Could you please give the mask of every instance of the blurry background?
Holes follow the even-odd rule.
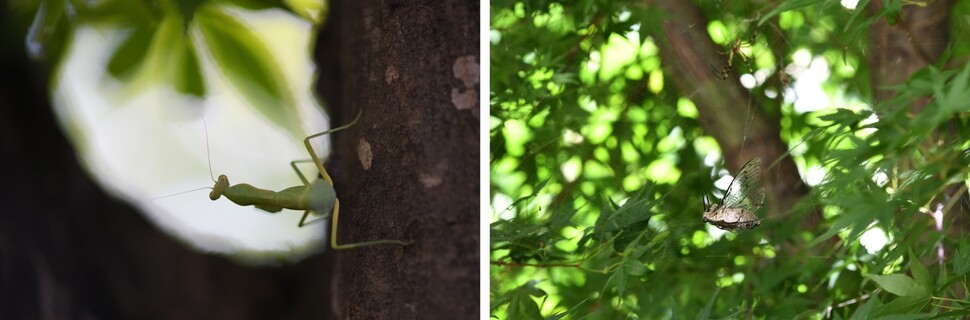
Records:
[[[145,2],[117,1],[74,2],[52,1],[11,1],[3,4],[3,75],[0,115],[4,186],[0,198],[5,203],[0,222],[0,318],[238,318],[374,317],[422,318],[424,314],[469,315],[477,312],[478,184],[478,5],[474,3],[377,3],[328,5],[320,2],[177,1]],[[327,249],[326,222],[296,228],[302,212],[286,211],[276,215],[236,206],[225,199],[209,201],[206,190],[158,199],[176,192],[211,186],[206,147],[207,136],[215,176],[225,172],[231,181],[276,190],[300,184],[288,161],[308,158],[301,139],[309,133],[350,122],[361,108],[365,113],[355,127],[333,135],[335,150],[327,164],[342,204],[340,238],[343,243],[382,238],[413,240],[411,247],[375,247],[337,252]],[[329,136],[314,143],[320,155],[330,154]],[[323,94],[330,115],[324,114],[315,92]],[[317,172],[306,165],[303,172],[313,179]]]
[[[910,316],[933,314],[966,316],[966,275],[970,268],[970,241],[966,241],[970,163],[967,93],[970,78],[968,2],[940,1],[517,1],[492,1],[490,30],[491,62],[490,102],[491,314],[499,318],[622,318],[665,319],[686,317],[791,318]],[[732,234],[701,222],[706,197],[717,201],[742,164],[760,156],[766,199],[760,228]]]
[[[185,37],[179,36],[184,27],[175,11],[161,14],[160,22],[129,25],[79,25],[55,75],[54,104],[56,114],[86,168],[106,190],[131,201],[157,224],[201,250],[221,252],[250,263],[273,263],[283,260],[294,261],[320,249],[325,233],[326,222],[294,230],[303,212],[289,211],[274,216],[253,207],[240,207],[228,201],[210,201],[206,190],[160,198],[168,194],[213,185],[208,166],[209,155],[214,159],[213,175],[226,174],[232,183],[249,183],[264,189],[277,190],[303,184],[288,163],[296,159],[310,159],[302,138],[328,128],[328,121],[310,88],[316,72],[308,53],[316,32],[313,21],[279,10],[243,10],[229,6],[206,5],[194,17]],[[329,137],[313,140],[319,157],[329,155]],[[220,47],[248,47],[261,54],[230,53],[224,57]],[[223,33],[214,32],[206,24],[235,26]],[[308,176],[317,176],[314,165],[302,166]],[[138,12],[138,3],[127,2],[129,12]],[[192,48],[180,54],[173,48]]]

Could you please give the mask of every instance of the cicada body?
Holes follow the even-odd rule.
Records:
[[[763,206],[764,198],[764,189],[760,184],[760,169],[761,163],[760,158],[753,158],[744,165],[729,185],[722,198],[717,203],[713,203],[704,213],[703,220],[721,229],[731,231],[747,230],[759,226],[761,220],[754,214]]]

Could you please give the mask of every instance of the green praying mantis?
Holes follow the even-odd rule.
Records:
[[[301,210],[305,211],[298,226],[303,227],[310,212],[321,215],[321,219],[325,219],[328,212],[332,217],[330,246],[334,249],[348,249],[385,244],[408,245],[412,243],[408,241],[386,239],[344,244],[337,244],[337,234],[340,204],[333,186],[333,181],[311,145],[309,140],[337,131],[342,130],[354,125],[359,120],[362,110],[353,121],[345,125],[308,136],[304,140],[304,144],[311,157],[311,160],[292,160],[290,164],[304,185],[290,187],[280,191],[275,191],[258,188],[246,183],[230,185],[228,178],[224,173],[216,179],[208,198],[215,201],[224,196],[235,204],[242,206],[252,206],[270,213],[279,213],[282,209]],[[313,162],[323,178],[311,182],[300,172],[296,163]]]

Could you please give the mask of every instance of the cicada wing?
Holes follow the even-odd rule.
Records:
[[[703,220],[721,229],[732,231],[747,230],[760,225],[760,221],[754,213],[762,207],[764,199],[764,189],[760,184],[760,158],[753,158],[742,167],[729,185],[723,196],[718,203],[714,203],[704,214]]]
[[[760,158],[753,158],[742,167],[729,185],[721,202],[720,208],[742,208],[754,211],[760,209],[763,204],[764,198],[764,189],[760,184],[761,173],[760,170],[761,162]]]

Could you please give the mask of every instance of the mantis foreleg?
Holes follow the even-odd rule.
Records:
[[[331,217],[332,217],[331,226],[331,247],[335,249],[346,249],[362,247],[381,244],[392,244],[407,245],[411,243],[399,240],[378,240],[354,243],[346,244],[337,244],[337,234],[339,214],[339,199],[335,199]],[[356,123],[361,115],[360,111],[356,118],[348,124],[315,134],[309,136],[304,139],[304,144],[314,163],[324,180],[332,187],[333,185],[333,180],[323,166],[321,161],[310,143],[311,139],[336,131],[348,128]],[[297,170],[298,174],[305,183],[307,183],[306,178]],[[304,216],[301,220],[301,227],[309,211],[304,212]],[[290,164],[296,169],[295,161]]]

